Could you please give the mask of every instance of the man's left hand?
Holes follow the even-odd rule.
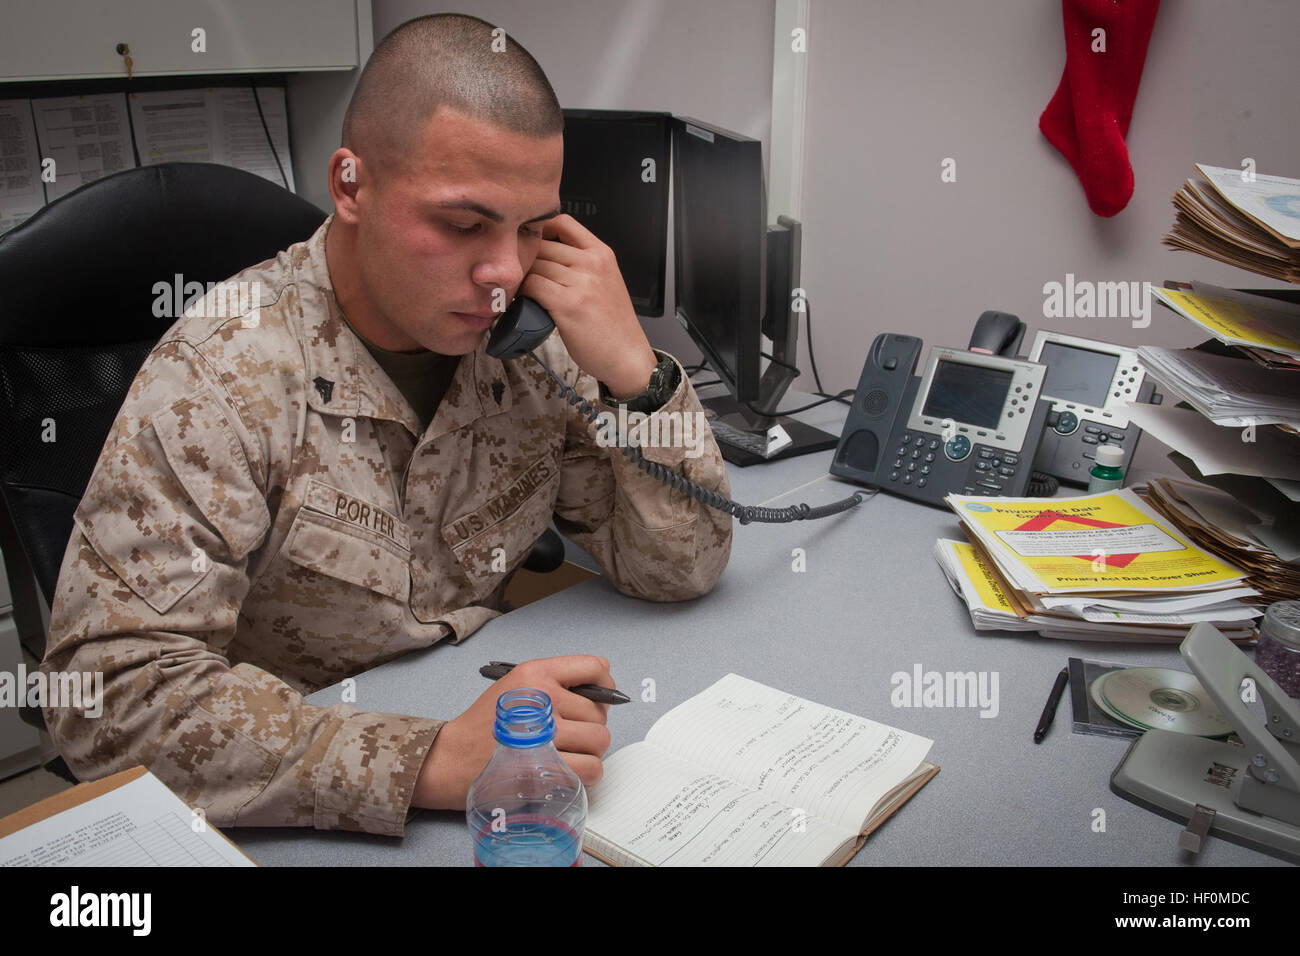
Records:
[[[537,258],[518,293],[532,298],[550,313],[571,357],[586,372],[605,384],[615,398],[632,398],[645,391],[657,360],[639,323],[612,250],[572,217],[564,213],[543,223],[543,237]]]

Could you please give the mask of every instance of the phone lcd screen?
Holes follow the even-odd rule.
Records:
[[[980,427],[994,427],[998,425],[1007,393],[1013,378],[1013,372],[976,365],[940,360],[937,364],[922,412],[924,416],[951,420]]]
[[[1044,342],[1038,361],[1048,367],[1042,393],[1054,399],[1078,402],[1093,407],[1103,406],[1118,362],[1118,356],[1051,342]]]

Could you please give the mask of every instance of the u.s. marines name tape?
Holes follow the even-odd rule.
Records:
[[[511,515],[541,487],[558,473],[548,453],[534,462],[501,494],[494,498],[482,507],[451,522],[449,528],[457,545],[473,537]]]

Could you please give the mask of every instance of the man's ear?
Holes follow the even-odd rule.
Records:
[[[346,147],[341,147],[332,154],[329,166],[329,191],[335,207],[337,217],[351,224],[355,224],[359,217],[357,197],[362,179],[365,172],[361,158]]]

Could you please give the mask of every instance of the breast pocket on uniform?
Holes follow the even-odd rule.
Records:
[[[442,536],[468,580],[476,600],[482,600],[492,593],[513,570],[526,559],[533,545],[549,525],[559,482],[559,471],[552,456],[547,454],[530,465],[485,502],[473,510],[452,520],[442,528]]]
[[[312,479],[309,484],[306,496],[286,538],[284,553],[289,560],[309,570],[377,592],[406,603],[410,595],[410,530],[396,514],[376,504]]]

